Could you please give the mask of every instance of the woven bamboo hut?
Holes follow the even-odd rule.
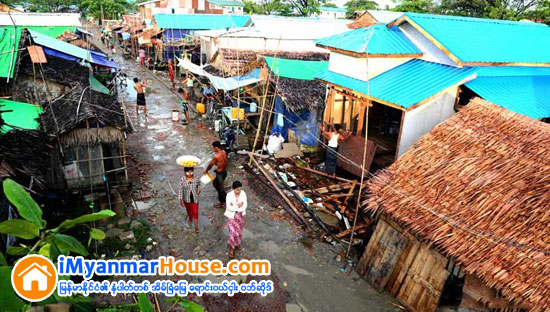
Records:
[[[52,156],[52,168],[60,168],[50,178],[52,185],[63,186],[69,189],[79,189],[103,186],[106,180],[112,185],[122,185],[128,183],[127,174],[125,145],[126,133],[131,132],[131,127],[123,109],[115,97],[99,92],[94,91],[87,87],[77,86],[65,94],[57,98],[45,107],[44,112],[41,116],[41,122],[44,132],[57,137],[56,142],[59,153]]]
[[[548,211],[550,204],[550,157],[550,125],[515,113],[477,98],[459,112],[436,127],[422,138],[394,164],[379,173],[369,182],[368,196],[363,203],[364,213],[375,216],[376,226],[358,266],[358,270],[375,288],[388,291],[410,311],[430,311],[459,308],[463,311],[550,311],[550,215]]]

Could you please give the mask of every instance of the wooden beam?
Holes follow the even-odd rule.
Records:
[[[466,78],[452,85],[421,101],[407,108],[406,111],[410,111],[434,99],[441,95],[447,89],[453,87],[457,87],[466,83],[476,78],[477,76],[477,72]]]
[[[358,181],[354,180],[351,180],[339,177],[334,177],[324,172],[323,172],[306,167],[296,165],[297,168],[303,169],[310,172],[314,173],[321,176],[336,180],[349,183],[355,183]]]
[[[390,54],[370,53],[366,53],[350,51],[337,48],[320,44],[316,44],[316,46],[330,50],[330,51],[351,56],[358,58],[376,57],[377,58],[419,58],[423,56],[423,53],[402,53]]]
[[[260,165],[254,157],[251,158],[253,162],[259,170],[266,178],[283,199],[287,203],[291,210],[289,212],[299,224],[303,225],[308,226],[303,217],[299,211],[292,202],[286,195],[277,185],[273,177],[266,171],[264,167]]]
[[[403,110],[401,116],[400,127],[398,137],[395,155],[394,160],[395,162],[398,158],[400,148],[400,144],[402,136],[404,120],[406,112],[404,111]]]
[[[518,66],[527,67],[525,66],[532,67],[550,67],[550,63],[539,63],[519,62],[464,62],[463,65],[466,66]]]

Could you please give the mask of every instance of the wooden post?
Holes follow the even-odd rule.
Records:
[[[304,224],[307,228],[307,224],[299,211],[294,205],[291,200],[287,197],[285,193],[280,190],[272,176],[259,164],[255,158],[251,154],[251,159],[252,161],[260,171],[268,180],[279,194],[284,200],[292,210],[295,215],[295,220],[300,224]]]

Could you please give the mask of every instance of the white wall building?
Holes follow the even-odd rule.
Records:
[[[316,15],[322,18],[345,19],[347,14],[347,10],[342,8],[326,7],[319,7],[320,13]]]
[[[260,51],[308,52],[321,52],[328,53],[326,49],[317,47],[314,41],[328,35],[332,35],[344,32],[350,29],[345,26],[351,21],[347,20],[312,18],[305,19],[301,18],[280,17],[253,15],[251,18],[251,26],[226,30],[197,31],[196,35],[200,37],[201,43],[201,52],[205,56],[208,63],[218,49],[230,49]]]

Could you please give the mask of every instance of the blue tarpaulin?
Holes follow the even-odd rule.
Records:
[[[318,139],[320,135],[316,113],[315,111],[303,110],[297,113],[287,110],[282,99],[277,96],[274,109],[272,134],[276,132],[280,133],[286,141],[288,138],[288,129],[294,130],[296,138],[300,139],[300,144],[314,147],[319,145]]]
[[[80,59],[78,58],[61,52],[44,47],[43,46],[43,50],[46,55],[49,55],[65,59],[71,61],[76,61]]]

